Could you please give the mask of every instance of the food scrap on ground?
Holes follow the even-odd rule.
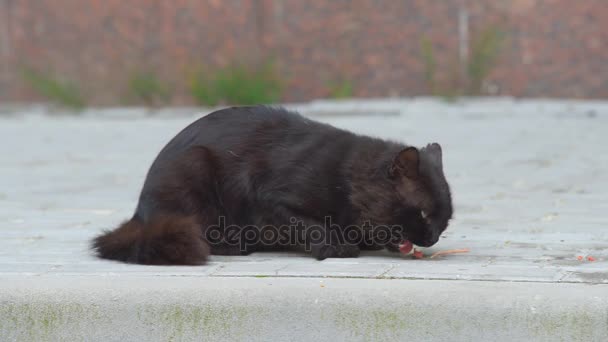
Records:
[[[590,262],[593,262],[597,260],[595,257],[591,256],[587,256],[585,257],[581,255],[579,255],[576,257],[578,261],[584,261],[586,260]]]
[[[407,255],[411,253],[413,249],[413,244],[409,241],[404,241],[399,247],[400,252],[404,255]]]
[[[425,258],[424,253],[420,250],[416,249],[412,243],[408,241],[406,241],[399,246],[399,251],[404,255],[412,255],[416,259],[421,259]],[[429,258],[434,258],[440,256],[452,254],[463,253],[467,253],[470,251],[467,247],[463,249],[455,249],[439,251],[432,254]]]
[[[431,255],[430,258],[432,259],[436,257],[445,255],[463,253],[468,253],[470,250],[467,248],[463,248],[465,249],[455,249],[439,251]]]

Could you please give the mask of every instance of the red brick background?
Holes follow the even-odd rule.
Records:
[[[191,103],[186,87],[188,74],[202,66],[212,68],[238,62],[254,63],[273,58],[287,85],[284,100],[305,100],[329,95],[330,84],[344,80],[352,82],[356,96],[422,95],[428,93],[421,50],[421,38],[429,36],[437,53],[439,77],[452,73],[457,59],[459,37],[458,16],[460,9],[469,14],[469,32],[472,37],[489,24],[498,24],[506,33],[507,38],[498,63],[487,80],[497,94],[538,97],[571,97],[608,98],[608,1],[602,0],[328,0],[0,0],[0,100],[36,100],[35,95],[21,79],[20,68],[27,67],[43,70],[78,83],[92,104],[114,104],[124,97],[129,79],[134,72],[152,70],[175,90],[174,103]]]

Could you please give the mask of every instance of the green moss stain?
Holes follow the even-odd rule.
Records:
[[[273,329],[265,324],[273,321],[273,308],[266,306],[252,306],[245,303],[229,304],[219,299],[208,302],[193,302],[189,304],[163,304],[148,303],[132,306],[106,307],[101,310],[98,306],[58,302],[24,303],[0,301],[0,336],[10,340],[39,341],[86,340],[88,334],[119,326],[126,315],[133,318],[135,325],[130,327],[134,332],[149,334],[157,339],[171,341],[245,339],[252,334],[261,333],[255,329]],[[446,313],[445,308],[402,303],[398,306],[390,305],[383,307],[364,307],[349,304],[329,307],[318,312],[318,318],[323,322],[331,322],[332,329],[337,329],[337,335],[349,334],[352,339],[368,341],[399,341],[408,336],[413,336],[430,338],[444,336],[447,330],[455,337],[464,338],[476,336],[475,323],[490,327],[496,332],[508,334],[513,328],[537,339],[553,339],[557,341],[586,341],[597,340],[608,322],[608,310],[603,318],[590,314],[595,311],[585,306],[556,312],[542,307],[534,309],[526,305],[500,309],[490,307],[472,312],[463,307]],[[115,335],[116,331],[108,331],[108,335]],[[286,329],[284,325],[276,329]]]
[[[528,315],[527,323],[529,328],[533,335],[540,337],[553,336],[561,336],[560,341],[591,341],[595,339],[594,332],[597,332],[597,318],[595,319],[585,310],[576,310],[574,311],[568,311],[550,314],[532,314]]]
[[[40,341],[57,340],[56,336],[62,334],[58,331],[66,325],[71,324],[76,320],[98,319],[100,316],[96,308],[86,307],[79,304],[69,303],[50,303],[46,302],[33,304],[29,303],[19,303],[5,302],[0,304],[0,331],[12,331],[19,340]],[[71,340],[78,340],[77,336],[72,336]]]
[[[376,309],[368,311],[356,311],[356,308],[342,308],[333,314],[335,324],[342,330],[350,331],[354,338],[361,338],[366,341],[387,340],[395,341],[396,340],[401,340],[405,333],[411,329],[415,329],[416,322],[410,319],[406,313],[408,308],[401,308],[398,310],[393,308],[381,309]]]
[[[606,327],[602,317],[594,317],[585,309],[555,312],[540,309],[536,312],[521,312],[529,308],[515,309],[504,317],[498,312],[488,311],[485,317],[477,316],[484,312],[477,312],[473,314],[457,310],[451,313],[440,312],[422,307],[398,307],[377,308],[360,311],[351,306],[344,306],[325,313],[321,319],[331,318],[339,330],[348,332],[353,339],[368,341],[399,341],[408,336],[435,338],[445,337],[446,330],[455,338],[467,339],[478,335],[475,327],[479,324],[491,327],[494,332],[508,334],[513,326],[520,327],[517,330],[539,339],[553,339],[557,341],[590,341],[598,339],[598,332]]]
[[[162,323],[163,334],[169,341],[178,341],[192,337],[203,337],[207,339],[216,339],[224,336],[237,337],[241,334],[244,338],[247,332],[240,330],[242,321],[249,316],[253,316],[258,314],[258,310],[249,307],[229,306],[225,306],[220,303],[216,305],[208,303],[193,305],[181,305],[147,306],[139,308],[137,315],[145,322],[152,324]]]

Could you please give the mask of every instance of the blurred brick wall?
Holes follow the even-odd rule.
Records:
[[[327,0],[72,0],[0,0],[0,100],[35,100],[35,95],[21,80],[19,68],[26,66],[48,71],[60,77],[78,82],[93,104],[112,104],[124,98],[129,77],[137,71],[152,70],[175,89],[174,103],[190,103],[186,87],[188,75],[197,68],[224,66],[234,62],[254,62],[273,57],[288,85],[285,100],[304,100],[328,95],[331,82],[350,80],[358,96],[420,95],[428,93],[420,50],[422,37],[430,37],[437,55],[439,77],[452,74],[458,58],[458,11],[465,8],[469,16],[469,32],[472,37],[489,24],[498,24],[507,34],[507,41],[498,64],[488,79],[495,93],[515,96],[608,98],[608,6],[606,0],[509,0]]]

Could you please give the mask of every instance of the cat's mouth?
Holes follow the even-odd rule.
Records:
[[[415,250],[415,246],[413,242],[407,239],[404,239],[400,242],[399,242],[397,246],[399,250],[402,254],[407,255],[412,254]],[[426,229],[428,229],[431,224],[431,218],[426,211],[420,209],[419,213],[421,221],[427,226]],[[418,241],[419,243],[422,241]]]

